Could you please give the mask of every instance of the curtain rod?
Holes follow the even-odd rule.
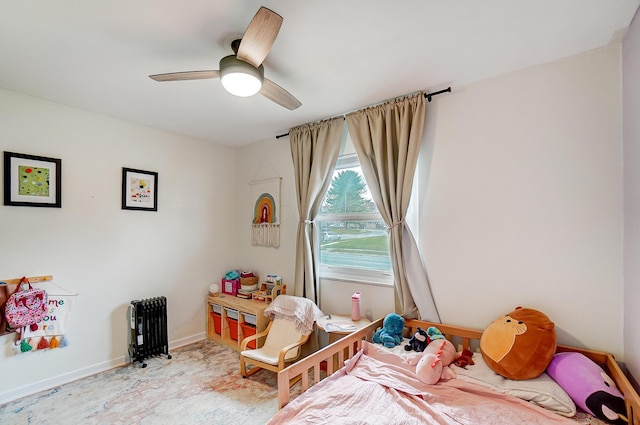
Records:
[[[451,87],[448,87],[448,88],[438,91],[431,93],[425,93],[424,96],[428,101],[429,102],[431,102],[433,96],[434,96],[448,92],[451,92]],[[280,135],[276,135],[276,139],[277,139],[288,136],[290,133],[289,132]],[[345,116],[343,116],[343,119],[345,119]]]

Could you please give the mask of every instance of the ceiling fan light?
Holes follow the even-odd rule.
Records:
[[[221,78],[222,85],[228,92],[236,96],[245,97],[253,96],[260,91],[262,84],[255,76],[241,72],[237,72],[233,73],[230,73]]]
[[[234,55],[223,58],[220,62],[220,77],[223,87],[230,93],[236,96],[243,97],[247,97],[255,95],[260,91],[264,77],[262,64],[258,69],[254,67],[250,64],[238,59]]]

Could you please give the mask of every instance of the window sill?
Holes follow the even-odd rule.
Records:
[[[330,267],[322,266],[320,272],[320,280],[330,280],[348,282],[378,286],[383,286],[388,287],[393,286],[394,282],[393,275],[390,273],[384,273],[342,268],[336,267]]]

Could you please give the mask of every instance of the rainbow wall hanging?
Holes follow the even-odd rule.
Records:
[[[251,182],[252,189],[251,191],[254,202],[253,206],[252,233],[252,245],[256,246],[279,247],[280,213],[279,209],[280,189],[281,178],[275,178],[271,179]]]

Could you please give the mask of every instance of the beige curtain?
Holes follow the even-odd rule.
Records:
[[[290,130],[290,143],[294,167],[296,191],[299,213],[299,222],[297,235],[294,289],[294,295],[306,297],[314,301],[316,305],[320,305],[319,286],[317,268],[317,257],[319,253],[314,252],[314,229],[313,222],[319,211],[323,197],[331,182],[331,177],[339,155],[344,124],[343,116],[320,122],[304,125]]]
[[[374,200],[388,228],[390,243],[390,253],[395,282],[396,311],[408,318],[421,318],[440,322],[433,300],[424,268],[419,260],[418,250],[410,230],[404,221],[408,208],[419,151],[422,140],[425,117],[425,107],[424,92],[397,99],[387,103],[348,114],[346,118],[348,129],[361,164],[363,173]],[[417,266],[424,272],[416,275],[422,277],[410,282],[406,275],[409,267],[413,276]],[[411,258],[412,264],[407,264]]]

